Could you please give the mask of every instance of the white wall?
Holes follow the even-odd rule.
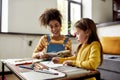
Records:
[[[92,1],[90,0],[82,0],[83,2],[83,6],[82,4],[83,8],[83,17],[93,18],[92,17]]]
[[[40,27],[38,19],[41,14],[46,8],[57,8],[57,0],[48,0],[50,1],[46,0],[8,0],[8,32],[12,32],[25,33],[43,33],[41,34],[51,33],[48,30],[42,27]],[[93,19],[96,23],[100,23],[112,21],[112,0],[104,0],[106,1],[100,0],[83,0],[83,17],[87,17]]]
[[[0,58],[4,59],[5,57],[5,59],[8,58],[18,58],[27,57],[31,57],[32,53],[34,49],[37,44],[38,40],[39,40],[40,36],[34,36],[20,35],[12,35],[8,34],[10,35],[4,34],[0,34]],[[29,44],[30,39],[32,41],[32,45],[30,47]]]
[[[97,23],[110,22],[113,20],[113,14],[112,16],[113,12],[113,2],[112,4],[113,0],[104,0],[106,1],[100,0],[92,0],[92,19]]]
[[[111,22],[113,18],[112,11],[112,4],[113,6],[112,0],[104,0],[106,1],[100,0],[83,0],[83,17],[87,17],[93,19],[96,23]]]
[[[97,30],[100,38],[103,36],[120,36],[120,24],[116,24],[118,25],[114,25],[102,27],[98,27]]]
[[[12,32],[27,33],[46,33],[50,32],[48,31],[42,27],[40,27],[38,20],[38,19],[41,14],[42,13],[43,13],[45,9],[50,8],[57,8],[57,0],[8,0],[8,6],[9,4],[8,9],[8,32]]]

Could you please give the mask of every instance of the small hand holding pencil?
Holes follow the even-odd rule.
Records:
[[[52,72],[51,73],[51,68],[50,68],[47,66],[40,63],[34,63],[34,71],[38,72],[43,73],[54,75],[58,75],[58,73]]]
[[[40,63],[34,63],[34,70],[39,70],[48,69],[50,67],[47,67],[47,66]]]

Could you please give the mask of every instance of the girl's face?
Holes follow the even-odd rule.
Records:
[[[52,36],[55,36],[56,37],[60,35],[61,27],[60,23],[56,20],[51,20],[48,25],[50,30],[52,34]]]
[[[80,28],[76,28],[75,31],[76,38],[79,43],[80,41],[80,44],[86,43],[87,39],[88,39],[86,31],[84,31],[81,29]]]

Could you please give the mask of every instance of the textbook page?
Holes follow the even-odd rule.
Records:
[[[50,68],[54,69],[58,71],[63,72],[67,74],[67,76],[79,74],[88,73],[91,71],[89,70],[88,70],[76,67],[70,66],[63,66],[63,64],[55,64],[51,61],[42,61],[44,62],[39,62],[49,67]]]
[[[50,79],[54,79],[61,78],[66,76],[66,74],[53,69],[49,69],[49,72],[55,73],[59,73],[56,75],[57,74],[52,74],[40,72],[33,71],[25,72],[21,72],[20,74],[27,80],[42,80],[46,79],[44,80],[48,79],[46,80]]]
[[[42,63],[44,65],[48,66],[50,68],[59,67],[64,65],[62,64],[55,64],[51,61],[42,61],[44,62],[39,62]]]
[[[62,72],[66,73],[67,77],[71,78],[77,75],[81,75],[90,73],[90,70],[88,70],[76,67],[68,66],[61,66],[59,67],[55,67],[54,69],[59,71]]]

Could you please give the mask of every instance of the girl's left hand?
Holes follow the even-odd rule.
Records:
[[[48,67],[47,66],[40,63],[34,63],[34,70],[39,70],[48,69]]]
[[[72,60],[66,60],[68,61],[64,61],[63,64],[63,65],[67,65],[72,66]]]
[[[60,57],[53,57],[52,60],[53,63],[59,63]]]

